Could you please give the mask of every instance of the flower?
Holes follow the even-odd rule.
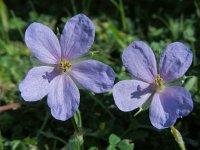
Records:
[[[94,40],[95,34],[95,26],[89,18],[82,14],[78,14],[67,21],[63,30],[59,41],[55,34],[46,26],[39,23],[32,23],[27,29],[25,33],[25,41],[27,46],[30,50],[33,56],[43,63],[44,65],[36,67],[30,69],[24,80],[19,84],[19,88],[21,95],[25,101],[36,101],[40,100],[47,95],[47,101],[49,108],[50,106],[52,116],[57,119],[64,121],[70,118],[77,110],[79,105],[80,97],[79,91],[75,83],[77,83],[82,87],[86,89],[95,93],[102,93],[110,90],[113,86],[114,81],[115,77],[113,69],[107,65],[95,60],[90,60],[74,61],[79,57],[86,53],[92,45]]]
[[[183,44],[179,42],[172,43],[166,47],[160,59],[159,69],[157,70],[156,60],[152,50],[148,45],[141,41],[135,41],[128,46],[124,51],[122,56],[122,60],[125,67],[137,80],[127,80],[121,81],[114,85],[113,90],[113,96],[116,104],[119,109],[125,112],[131,111],[139,107],[141,108],[148,109],[145,107],[149,107],[149,114],[150,120],[153,126],[159,129],[167,128],[175,124],[176,120],[181,117],[186,116],[192,111],[193,107],[193,102],[190,93],[185,89],[177,84],[170,87],[166,85],[171,82],[181,78],[185,73],[188,69],[192,62],[192,54],[191,50]]]

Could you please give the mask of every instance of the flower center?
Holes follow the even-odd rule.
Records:
[[[164,81],[161,77],[160,74],[158,74],[155,80],[156,89],[157,93],[158,91],[159,93],[164,91]]]
[[[64,59],[62,59],[59,64],[60,68],[65,72],[69,70],[71,66],[71,63]]]
[[[163,84],[163,80],[160,75],[161,74],[158,74],[155,80],[155,84],[158,86],[162,86]]]

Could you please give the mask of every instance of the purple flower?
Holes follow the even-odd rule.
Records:
[[[141,41],[135,41],[125,49],[123,53],[122,58],[123,63],[126,68],[137,80],[127,80],[121,81],[114,85],[113,92],[115,103],[119,109],[126,112],[131,111],[139,107],[146,109],[149,107],[149,114],[150,120],[153,126],[159,129],[166,128],[171,126],[176,123],[176,119],[187,115],[192,111],[193,107],[193,102],[190,94],[187,90],[182,87],[176,85],[168,87],[167,84],[178,79],[182,77],[188,69],[192,62],[192,54],[191,50],[183,44],[179,42],[172,43],[166,47],[160,59],[159,69],[157,70],[156,60],[152,50],[148,45]]]
[[[95,93],[102,93],[110,90],[113,86],[114,81],[115,77],[114,72],[111,67],[100,62],[95,60],[83,60],[78,62],[74,60],[86,53],[92,45],[94,40],[95,34],[95,26],[89,18],[82,14],[78,14],[67,21],[59,41],[55,34],[46,26],[39,23],[32,23],[27,29],[25,33],[25,41],[27,46],[30,50],[33,55],[34,56],[46,65],[41,66],[30,69],[24,80],[20,83],[19,88],[21,95],[25,101],[36,101],[40,100],[47,95],[47,103],[51,110],[53,117],[59,120],[66,120],[73,116],[74,113],[76,112],[79,105],[80,97],[79,91],[75,83],[77,83],[82,87],[86,89]]]

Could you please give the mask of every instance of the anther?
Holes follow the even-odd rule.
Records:
[[[155,84],[158,86],[162,86],[163,84],[163,80],[160,75],[161,74],[158,74],[155,80]]]
[[[70,69],[71,65],[70,62],[67,61],[63,59],[61,60],[59,65],[61,69],[65,72]]]

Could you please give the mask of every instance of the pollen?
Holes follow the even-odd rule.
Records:
[[[164,84],[163,80],[160,75],[161,74],[158,74],[155,80],[155,84],[160,87]]]
[[[59,64],[61,69],[65,72],[69,70],[71,66],[71,63],[64,59],[63,58],[60,62],[60,64]]]
[[[165,86],[164,85],[164,81],[161,77],[160,74],[158,74],[155,80],[154,86],[155,85],[156,92],[160,93],[164,92]]]

